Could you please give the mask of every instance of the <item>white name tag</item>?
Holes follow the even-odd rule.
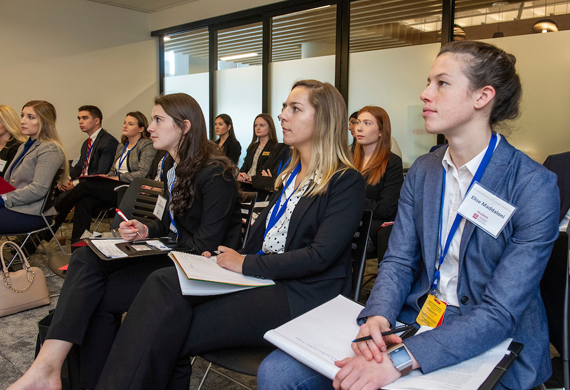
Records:
[[[475,183],[466,196],[458,209],[458,213],[471,222],[495,238],[500,234],[506,224],[510,219],[517,208],[503,200],[482,187],[479,183]]]
[[[153,213],[158,219],[162,219],[164,212],[166,207],[167,201],[163,196],[159,195],[156,203],[155,206]]]
[[[0,172],[3,172],[5,167],[7,163],[7,161],[5,160],[1,160],[0,158]]]

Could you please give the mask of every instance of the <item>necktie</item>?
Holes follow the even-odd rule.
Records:
[[[90,137],[88,140],[88,145],[86,158],[85,160],[81,174],[81,176],[84,176],[86,173],[88,166],[91,150],[92,144],[92,140]]]

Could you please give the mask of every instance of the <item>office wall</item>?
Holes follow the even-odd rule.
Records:
[[[104,127],[116,136],[120,136],[125,114],[130,111],[139,110],[150,117],[153,97],[158,93],[158,54],[156,38],[150,38],[150,18],[149,14],[82,0],[2,0],[0,16],[0,51],[1,55],[0,68],[0,104],[7,104],[19,111],[22,105],[32,99],[48,100],[55,105],[58,114],[57,127],[70,160],[77,156],[81,144],[85,138],[77,124],[77,108],[85,103],[100,106],[104,116]]]
[[[285,0],[199,0],[196,1],[153,13],[151,19],[151,30],[156,30],[175,26],[196,21],[240,11],[270,4]]]

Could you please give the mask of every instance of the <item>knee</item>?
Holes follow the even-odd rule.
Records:
[[[151,273],[146,280],[143,287],[155,289],[158,291],[177,289],[178,294],[181,294],[178,277],[175,267],[165,267],[157,270]]]
[[[327,389],[332,388],[332,382],[320,374],[309,368],[280,350],[276,350],[264,359],[258,370],[258,390],[278,389],[276,390]]]
[[[90,248],[86,247],[80,247],[73,252],[70,258],[68,269],[68,275],[71,270],[78,270],[85,267],[94,267],[98,266],[99,260],[97,256],[93,252]]]

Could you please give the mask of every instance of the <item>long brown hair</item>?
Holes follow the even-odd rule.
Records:
[[[373,115],[379,128],[381,136],[377,145],[365,169],[363,166],[364,160],[364,150],[361,144],[357,143],[354,150],[354,164],[357,170],[360,171],[365,178],[368,185],[376,185],[384,175],[391,153],[391,126],[390,119],[386,111],[380,107],[374,106],[365,106],[358,113],[358,117],[362,113],[367,112]]]
[[[208,140],[205,119],[202,111],[195,99],[183,92],[156,97],[154,103],[161,106],[167,115],[173,118],[175,125],[181,130],[185,128],[185,120],[190,121],[190,130],[181,135],[177,148],[179,163],[176,169],[177,179],[171,194],[171,203],[173,214],[180,217],[192,205],[195,195],[195,178],[202,169],[213,164],[219,164],[223,169],[222,177],[232,177],[225,180],[233,180],[233,169],[234,165],[227,157],[223,156],[218,146]],[[225,176],[226,172],[230,174]]]
[[[268,125],[269,131],[268,130],[269,139],[276,143],[278,143],[274,121],[270,115],[266,113],[258,114],[254,120],[253,127],[253,137],[251,142],[247,149],[248,151],[256,145],[259,141],[259,137],[255,133],[255,122],[258,118],[262,118]]]
[[[127,113],[125,119],[128,115],[136,119],[139,128],[143,127],[143,131],[141,134],[141,138],[148,139],[150,138],[150,134],[147,129],[148,129],[148,121],[146,117],[142,112],[138,111],[133,111],[135,112],[131,112]],[[121,143],[125,145],[128,141],[128,137],[122,134]]]

